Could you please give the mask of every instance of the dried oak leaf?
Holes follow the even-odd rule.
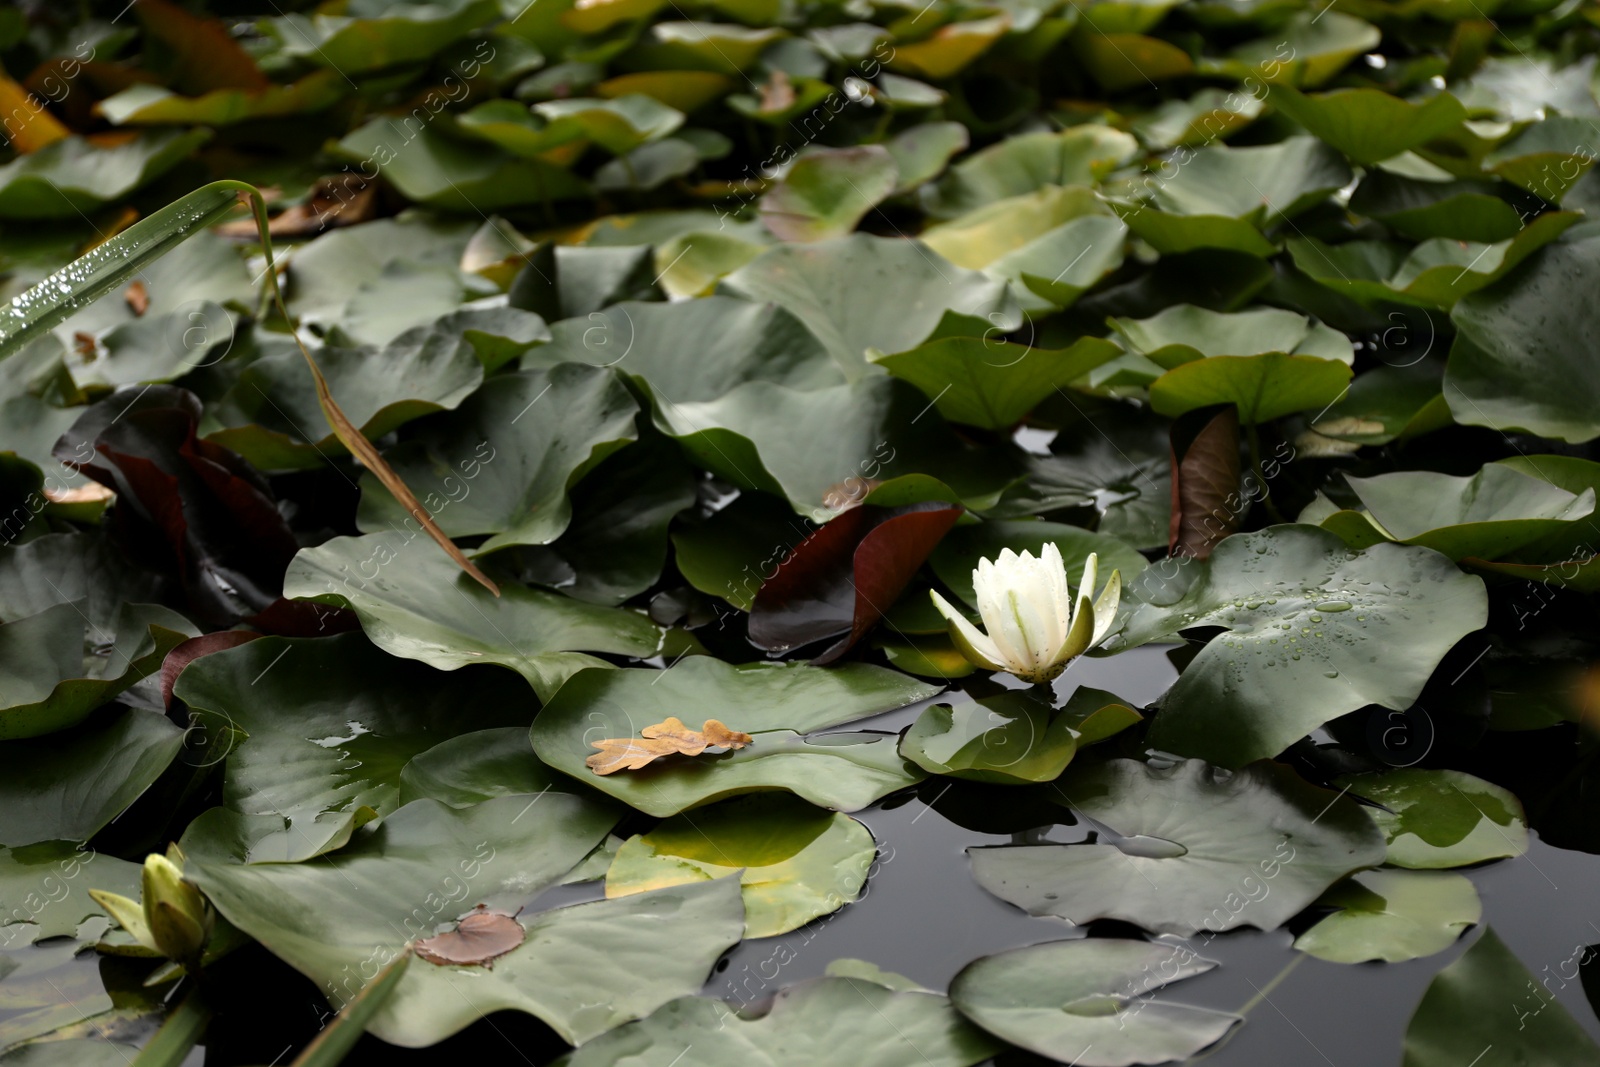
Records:
[[[712,718],[703,724],[701,733],[710,745],[735,749],[742,748],[753,742],[753,737],[747,733],[732,730],[719,721]]]
[[[480,904],[458,922],[457,928],[417,942],[415,948],[418,955],[435,965],[475,965],[492,966],[492,960],[513,950],[525,940],[525,930],[513,916],[489,910],[486,905]]]
[[[718,720],[706,720],[701,730],[695,731],[675,717],[669,717],[661,723],[644,728],[641,732],[642,738],[603,739],[590,744],[600,752],[586,758],[586,764],[595,774],[604,775],[623,770],[638,770],[665,756],[675,754],[694,756],[701,754],[709,747],[740,748],[753,742],[751,735],[730,729]]]

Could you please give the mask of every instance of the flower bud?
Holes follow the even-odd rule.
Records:
[[[144,920],[156,948],[168,958],[182,962],[191,962],[198,959],[209,939],[214,925],[214,916],[208,903],[197,887],[183,878],[181,867],[165,856],[151,853],[145,861],[142,881]],[[173,851],[181,861],[181,853]]]

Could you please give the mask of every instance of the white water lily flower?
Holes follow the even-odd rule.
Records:
[[[997,560],[982,559],[972,574],[976,600],[987,634],[973,626],[962,613],[935,591],[930,592],[936,608],[947,621],[952,640],[967,659],[984,668],[1009,672],[1029,682],[1045,683],[1059,676],[1071,660],[1099,643],[1110,633],[1120,599],[1120,571],[1113,571],[1099,597],[1091,600],[1098,576],[1098,554],[1089,554],[1075,602],[1067,581],[1064,564],[1057,544],[1045,544],[1038,558],[1003,548]]]

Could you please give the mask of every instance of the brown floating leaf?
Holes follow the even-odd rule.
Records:
[[[676,717],[669,717],[661,723],[644,728],[641,733],[644,738],[672,743],[677,746],[675,751],[688,755],[700,755],[710,743],[701,732],[693,730]]]
[[[73,348],[86,363],[94,360],[97,350],[97,341],[93,335],[82,331],[76,331],[73,336]]]
[[[136,280],[127,287],[124,293],[124,298],[128,306],[136,317],[142,317],[148,309],[150,300],[145,284],[141,281]]]
[[[676,717],[668,717],[662,723],[643,728],[641,738],[604,739],[590,744],[600,752],[586,758],[586,764],[595,774],[604,775],[623,770],[638,770],[664,756],[678,754],[693,756],[701,754],[709,747],[741,748],[753,742],[751,735],[730,729],[718,720],[707,720],[700,731],[693,730]]]
[[[376,184],[353,173],[319,177],[304,202],[290,206],[272,218],[269,224],[269,234],[273,237],[296,237],[313,236],[328,228],[350,225],[372,219],[376,209]],[[232,238],[251,238],[257,235],[256,223],[250,219],[242,219],[215,228],[221,235]]]
[[[747,733],[731,730],[718,720],[713,719],[705,721],[701,733],[710,745],[735,749],[742,748],[753,742],[753,737]]]
[[[513,950],[525,940],[525,930],[512,916],[490,910],[480,903],[473,911],[459,921],[456,929],[417,942],[415,948],[417,955],[435,965],[476,965],[491,966],[492,960]]]
[[[630,738],[617,739],[604,739],[590,744],[601,751],[588,757],[585,761],[590,770],[599,775],[606,775],[622,770],[637,770],[664,756],[679,753],[682,749],[672,740],[649,740]]]

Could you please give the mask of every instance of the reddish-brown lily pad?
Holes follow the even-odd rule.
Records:
[[[958,505],[935,501],[893,508],[862,504],[840,514],[797,545],[757,593],[747,629],[752,642],[770,651],[781,652],[830,637],[840,638],[812,661],[827,664],[842,655],[882,617],[964,510]]]

